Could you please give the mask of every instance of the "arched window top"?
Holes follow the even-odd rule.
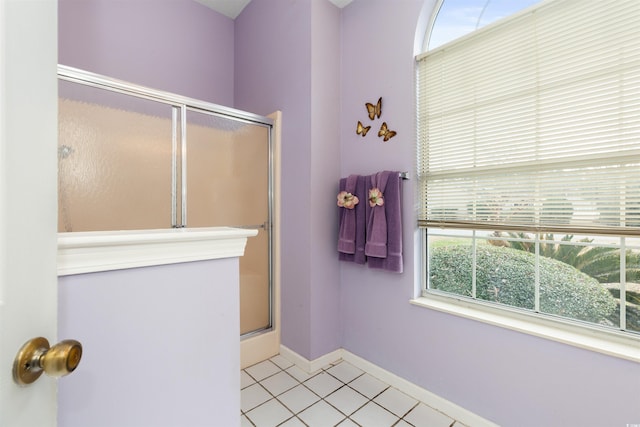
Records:
[[[427,42],[424,50],[431,50],[472,32],[496,21],[520,11],[540,2],[542,0],[441,0],[429,31]]]

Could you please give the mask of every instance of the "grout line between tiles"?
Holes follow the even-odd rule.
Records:
[[[288,422],[295,418],[299,422],[308,427],[308,425],[298,416],[303,412],[317,404],[323,402],[328,405],[344,417],[339,423],[342,423],[347,420],[361,427],[367,427],[361,425],[351,418],[371,402],[399,419],[392,425],[395,426],[402,422],[406,423],[410,426],[415,426],[404,418],[419,406],[421,402],[418,401],[400,417],[379,403],[374,400],[379,396],[392,387],[384,382],[381,382],[385,387],[370,398],[362,393],[351,385],[355,381],[366,374],[364,371],[353,378],[346,382],[327,371],[342,363],[348,363],[341,360],[335,363],[332,363],[320,369],[302,381],[286,371],[292,366],[284,368],[274,362],[270,362],[279,369],[270,375],[259,380],[248,372],[246,368],[242,370],[256,382],[244,388],[257,384],[269,394],[270,398],[264,402],[246,411],[241,410],[241,414],[247,419],[252,426],[259,427],[250,416],[250,412],[274,400],[276,401],[293,415],[280,422],[279,426]],[[366,400],[349,414],[347,414],[335,406],[326,399],[345,387],[355,392]],[[300,385],[304,388],[318,398],[318,400],[304,407],[296,412],[283,402],[279,397],[294,389]],[[338,381],[341,385],[340,387],[323,397],[304,384],[324,371],[332,378]],[[289,376],[294,379],[297,384],[282,392],[275,396],[262,382],[282,372],[284,372]],[[454,420],[449,427],[453,427],[458,421]]]

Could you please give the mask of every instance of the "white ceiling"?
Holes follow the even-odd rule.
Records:
[[[195,0],[200,3],[230,18],[234,19],[238,16],[251,0]],[[349,4],[353,0],[329,0],[338,7],[342,8]]]

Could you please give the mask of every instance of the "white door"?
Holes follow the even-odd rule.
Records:
[[[57,313],[56,301],[57,289],[56,264],[57,242],[56,222],[57,200],[57,0],[0,0],[0,295],[0,426],[24,426],[50,427],[56,425],[56,380],[43,375],[32,386],[18,387],[12,380],[12,367],[15,354],[27,340],[42,335],[52,343],[56,343]]]

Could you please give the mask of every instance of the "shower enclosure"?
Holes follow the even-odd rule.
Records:
[[[274,271],[273,247],[274,219],[274,120],[245,112],[134,85],[64,66],[59,66],[59,99],[58,180],[59,232],[69,232],[225,226],[258,229],[258,236],[248,239],[245,256],[240,259],[240,279],[241,333],[246,336],[270,329],[274,323],[272,314]]]

